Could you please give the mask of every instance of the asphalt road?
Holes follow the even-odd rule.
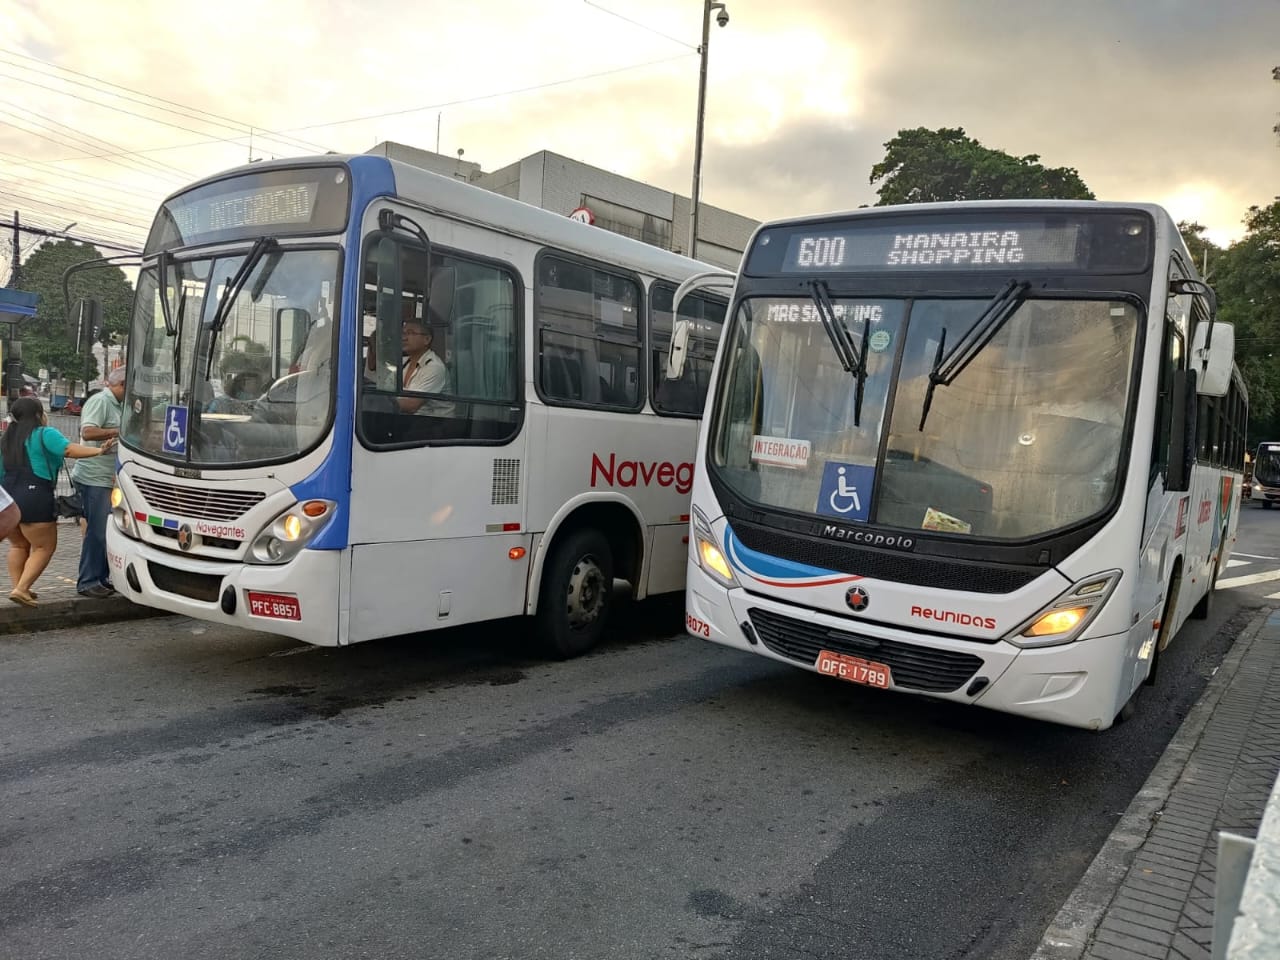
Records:
[[[1099,735],[843,684],[682,637],[679,601],[628,608],[606,647],[579,661],[547,664],[525,656],[520,622],[329,651],[173,617],[0,641],[0,957],[15,958],[529,958],[996,957],[1028,957],[1238,632],[1280,586],[1280,510],[1244,510],[1237,558],[1208,622],[1190,624],[1169,649],[1160,680],[1132,722]]]

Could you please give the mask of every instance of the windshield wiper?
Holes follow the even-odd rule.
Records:
[[[182,335],[187,297],[187,290],[180,277],[176,278],[178,286],[178,302],[176,314],[174,320],[173,345],[173,371],[175,387],[180,386],[181,374],[181,357]]]
[[[922,432],[931,406],[934,390],[939,385],[949,386],[989,343],[1018,308],[1030,286],[1029,282],[1010,280],[987,304],[973,325],[951,351],[945,351],[947,328],[943,327],[936,354],[934,366],[929,375],[929,383],[925,395],[919,428]]]
[[[163,250],[158,254],[157,263],[157,271],[159,275],[161,308],[165,326],[166,334],[171,337],[175,336],[176,331],[169,299],[169,290],[168,277],[169,259],[167,251]]]
[[[274,251],[278,242],[273,238],[263,236],[257,239],[234,275],[227,280],[213,317],[210,322],[210,337],[206,369],[204,376],[206,383],[210,378],[214,356],[214,349],[217,338],[227,320],[230,309],[255,267],[269,251]],[[253,289],[259,297],[266,281],[266,277],[261,277]],[[280,257],[275,257],[263,274],[268,274],[278,261]]]
[[[856,345],[852,336],[842,320],[836,316],[826,283],[820,279],[810,282],[811,295],[824,329],[844,370],[854,377],[856,384],[854,414],[854,426],[859,427],[867,374],[866,363],[870,320],[865,319],[860,346]]]

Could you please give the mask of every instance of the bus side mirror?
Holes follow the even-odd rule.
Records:
[[[1173,405],[1173,417],[1165,489],[1169,492],[1185,492],[1190,490],[1192,470],[1196,458],[1198,397],[1197,386],[1197,373],[1194,369],[1176,371],[1173,376],[1171,401]]]
[[[666,379],[673,381],[682,380],[692,324],[688,319],[676,318],[674,322],[667,362]]]
[[[100,301],[90,298],[80,298],[76,302],[69,319],[69,331],[77,353],[90,352],[93,345],[100,340],[103,328],[102,305]]]
[[[1190,359],[1192,368],[1198,372],[1198,393],[1205,396],[1222,397],[1228,393],[1232,366],[1234,362],[1234,328],[1232,324],[1220,322],[1202,322],[1196,325]]]

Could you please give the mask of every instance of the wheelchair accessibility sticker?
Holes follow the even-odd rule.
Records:
[[[870,499],[875,473],[874,467],[849,463],[825,462],[816,513],[848,520],[865,521],[869,518]]]
[[[162,444],[162,451],[168,453],[185,454],[187,445],[187,407],[170,405],[165,409],[164,430]]]

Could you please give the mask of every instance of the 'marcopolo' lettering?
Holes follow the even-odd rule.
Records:
[[[821,529],[821,535],[827,538],[873,546],[878,546],[891,549],[910,550],[914,549],[914,539],[906,536],[886,534],[871,530],[850,529],[829,524]]]

